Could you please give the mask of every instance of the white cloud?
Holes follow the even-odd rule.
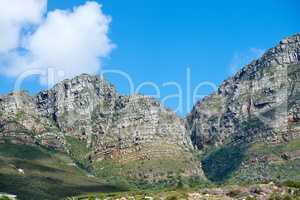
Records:
[[[249,48],[247,51],[243,52],[238,52],[234,53],[233,57],[229,66],[230,68],[230,73],[233,74],[235,73],[244,66],[248,64],[252,61],[256,59],[257,59],[262,56],[265,51],[264,49],[256,48]]]
[[[39,23],[45,10],[47,2],[46,0],[0,0],[0,53],[4,53],[13,49],[17,48],[20,44],[20,33],[26,25]]]
[[[56,72],[63,72],[65,76],[56,76],[54,82],[60,81],[65,78],[69,78],[82,73],[87,73],[94,74],[98,72],[101,67],[101,58],[107,57],[114,47],[108,36],[108,31],[111,20],[109,16],[104,15],[99,4],[95,2],[87,2],[87,3],[72,10],[56,10],[48,13],[32,34],[22,35],[21,41],[24,41],[23,47],[25,51],[22,56],[18,50],[1,56],[6,64],[3,71],[6,75],[13,76],[17,76],[22,73],[31,69],[41,69],[46,72],[50,68]],[[42,78],[42,84],[48,84]]]

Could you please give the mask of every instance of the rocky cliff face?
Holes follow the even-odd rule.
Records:
[[[53,89],[39,93],[35,101],[37,106],[38,111],[43,117],[51,119],[57,123],[59,129],[69,135],[77,137],[78,139],[87,141],[88,145],[96,148],[97,155],[101,156],[101,151],[108,151],[109,148],[125,149],[144,144],[148,144],[163,139],[166,143],[178,145],[184,149],[190,149],[192,146],[186,132],[184,121],[178,117],[171,111],[163,107],[159,102],[152,98],[140,95],[124,96],[117,93],[114,87],[103,79],[97,76],[81,75],[71,80],[67,80],[56,85]]]
[[[64,143],[62,135],[60,134],[55,122],[50,118],[43,117],[41,113],[40,114],[36,105],[34,98],[23,92],[17,93],[12,93],[6,96],[0,96],[0,143],[6,140],[11,140],[17,143],[28,144],[32,144],[38,142],[46,146],[50,146],[62,150],[64,149]],[[57,134],[52,134],[54,132]]]
[[[70,135],[86,141],[90,144],[93,133],[95,134],[101,130],[92,131],[92,116],[95,109],[104,105],[106,110],[104,110],[98,115],[108,114],[112,114],[115,108],[118,95],[115,90],[114,87],[101,78],[87,75],[82,75],[70,80],[66,80],[54,86],[51,90],[42,92],[38,94],[35,100],[39,113],[45,117],[54,120],[61,131]]]
[[[282,40],[276,47],[268,50],[260,59],[254,61],[242,69],[234,76],[223,82],[219,88],[214,94],[199,101],[190,114],[187,119],[192,133],[192,139],[193,143],[199,150],[208,147],[222,145],[228,143],[251,142],[257,140],[262,140],[275,143],[279,143],[299,136],[299,130],[295,125],[299,122],[300,98],[299,84],[300,72],[300,34]]]
[[[113,86],[100,77],[83,74],[70,80],[66,80],[56,85],[50,90],[41,92],[35,97],[30,97],[26,93],[12,94],[1,98],[1,126],[2,138],[22,138],[19,142],[28,144],[37,143],[49,147],[67,151],[81,164],[93,171],[103,168],[101,164],[109,161],[112,166],[119,165],[126,165],[130,163],[135,163],[133,167],[129,167],[127,171],[117,175],[128,175],[135,179],[147,179],[151,180],[162,179],[181,173],[185,176],[192,177],[204,177],[199,164],[192,152],[193,148],[185,127],[185,121],[171,111],[167,109],[154,99],[140,95],[125,96],[118,94]],[[163,162],[167,162],[171,165],[166,167]]]
[[[300,33],[282,40],[276,47],[270,49],[259,59],[254,61],[243,68],[232,77],[222,83],[217,91],[211,95],[199,101],[187,118],[188,123],[191,131],[191,139],[193,143],[199,150],[210,151],[202,161],[203,168],[208,178],[214,181],[223,181],[229,179],[234,179],[243,182],[251,181],[282,180],[287,180],[292,179],[299,180],[299,169],[300,120],[299,116],[300,108]],[[286,156],[292,154],[295,156]]]

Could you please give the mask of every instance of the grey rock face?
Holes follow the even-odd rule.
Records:
[[[4,142],[4,139],[8,139],[15,143],[28,144],[38,143],[37,137],[42,139],[44,133],[49,132],[53,134],[52,138],[47,141],[51,143],[55,142],[60,144],[63,143],[63,138],[58,139],[57,135],[59,131],[54,121],[48,118],[44,117],[39,113],[37,108],[33,97],[31,97],[24,92],[17,93],[12,93],[6,96],[0,96],[0,141]]]
[[[276,47],[270,49],[259,59],[254,61],[240,70],[236,75],[222,83],[218,90],[214,94],[199,101],[187,118],[188,123],[191,130],[193,144],[199,149],[202,149],[211,146],[216,146],[228,143],[250,142],[258,140],[274,143],[292,139],[299,136],[299,127],[297,123],[299,120],[299,103],[300,95],[299,91],[300,65],[300,33],[282,40]]]
[[[134,95],[129,97],[125,97],[125,106],[120,109],[116,109],[112,116],[107,118],[112,120],[103,124],[103,119],[100,114],[93,122],[94,128],[97,134],[97,155],[104,156],[106,151],[113,151],[117,149],[126,154],[127,149],[131,149],[128,151],[139,151],[143,145],[155,144],[157,147],[162,146],[158,144],[170,145],[174,145],[186,150],[190,150],[192,146],[186,132],[184,121],[177,117],[176,114],[166,109],[154,99],[147,97],[138,95]],[[164,151],[158,152],[155,154],[163,154]],[[102,126],[106,124],[106,128]],[[151,151],[148,155],[151,156]]]
[[[30,97],[26,93],[12,94],[7,96],[1,97],[1,104],[2,116],[0,122],[2,140],[9,137],[12,140],[19,137],[19,142],[27,144],[38,143],[43,146],[56,149],[69,151],[69,144],[67,144],[66,136],[74,138],[84,144],[87,151],[84,155],[80,155],[81,159],[87,160],[91,163],[95,163],[107,160],[125,164],[132,161],[144,161],[155,162],[159,160],[172,160],[185,165],[181,170],[186,176],[203,176],[199,163],[191,151],[193,147],[187,133],[184,120],[179,118],[175,113],[165,108],[159,102],[152,98],[140,95],[125,96],[118,94],[113,86],[100,77],[83,74],[70,80],[66,80],[54,86],[52,89],[38,93],[35,97]],[[165,167],[158,164],[157,169],[162,169]],[[13,119],[10,121],[5,119]]]
[[[117,93],[114,87],[101,78],[96,76],[82,75],[70,80],[66,80],[58,84],[51,90],[42,92],[37,95],[36,101],[37,107],[44,117],[51,118],[56,121],[60,130],[70,135],[86,141],[89,146],[93,146],[98,154],[103,151],[108,151],[109,148],[125,149],[134,146],[151,143],[162,139],[167,143],[177,145],[185,149],[190,149],[192,146],[187,136],[184,121],[177,117],[176,114],[166,109],[156,100],[141,95],[123,96]]]
[[[36,100],[37,107],[42,115],[49,118],[53,118],[57,122],[58,126],[63,132],[67,132],[82,138],[85,139],[92,134],[91,123],[92,114],[94,110],[98,105],[102,104],[106,106],[108,112],[112,112],[114,108],[117,94],[112,86],[99,77],[95,77],[87,75],[82,75],[70,80],[66,80],[54,86],[54,88],[48,91],[44,91],[38,94]]]

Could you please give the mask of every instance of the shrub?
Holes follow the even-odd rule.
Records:
[[[227,196],[232,197],[232,198],[240,196],[242,193],[243,192],[238,189],[235,189],[230,191],[227,193]]]
[[[92,196],[90,196],[89,195],[88,200],[95,200],[96,198]]]
[[[174,195],[172,196],[170,196],[165,199],[167,200],[178,200],[178,197]]]
[[[22,111],[18,111],[16,114],[16,118],[15,116],[16,121],[20,121],[25,115],[26,114]]]
[[[300,182],[290,181],[285,181],[283,184],[284,186],[296,188],[300,189]]]

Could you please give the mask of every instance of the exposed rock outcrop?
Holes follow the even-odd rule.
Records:
[[[187,118],[191,132],[191,136],[193,143],[198,149],[232,143],[241,143],[257,141],[266,141],[270,143],[279,143],[300,136],[299,131],[300,87],[300,33],[282,40],[276,47],[270,49],[259,59],[254,61],[240,70],[237,74],[222,83],[218,90],[213,94],[199,101]]]
[[[9,139],[11,142],[32,145],[31,144],[42,142],[45,141],[44,137],[46,133],[50,133],[53,135],[51,139],[52,140],[48,139],[48,143],[56,144],[54,148],[64,149],[63,146],[64,141],[63,137],[59,137],[59,130],[55,123],[52,119],[44,117],[39,112],[35,103],[34,97],[30,96],[24,92],[20,92],[18,93],[12,93],[6,96],[0,96],[0,142]]]
[[[202,167],[208,179],[218,182],[239,182],[282,181],[290,180],[299,181],[300,167],[299,169],[300,160],[296,156],[299,149],[300,137],[300,125],[299,121],[300,101],[300,33],[282,40],[276,47],[270,49],[259,59],[252,62],[243,68],[232,77],[222,83],[217,91],[211,95],[199,101],[187,118],[188,124],[191,131],[191,140],[195,147],[204,152],[207,152],[202,160]],[[288,155],[286,151],[294,152]],[[293,155],[291,160],[289,155]]]
[[[167,178],[169,172],[174,175],[180,172],[184,175],[194,177],[204,177],[199,164],[192,152],[193,148],[185,126],[185,121],[181,119],[173,112],[165,108],[156,99],[140,95],[124,96],[116,92],[115,88],[101,77],[84,74],[69,80],[59,83],[49,90],[41,92],[35,97],[31,97],[24,93],[7,95],[1,98],[1,107],[3,114],[0,122],[3,137],[20,138],[21,142],[28,144],[36,143],[51,148],[69,151],[70,146],[65,138],[66,135],[79,141],[75,143],[85,145],[85,155],[72,155],[76,160],[77,156],[92,170],[97,170],[96,163],[104,161],[111,161],[117,164],[125,164],[136,161],[141,162],[157,162],[151,172],[147,171],[139,178],[152,177],[151,180],[155,179],[152,175],[156,169],[160,170],[159,178]],[[165,167],[160,165],[158,160],[170,161],[174,164],[183,163],[174,172],[170,171],[160,172]],[[140,171],[136,165],[131,174],[136,174]]]

